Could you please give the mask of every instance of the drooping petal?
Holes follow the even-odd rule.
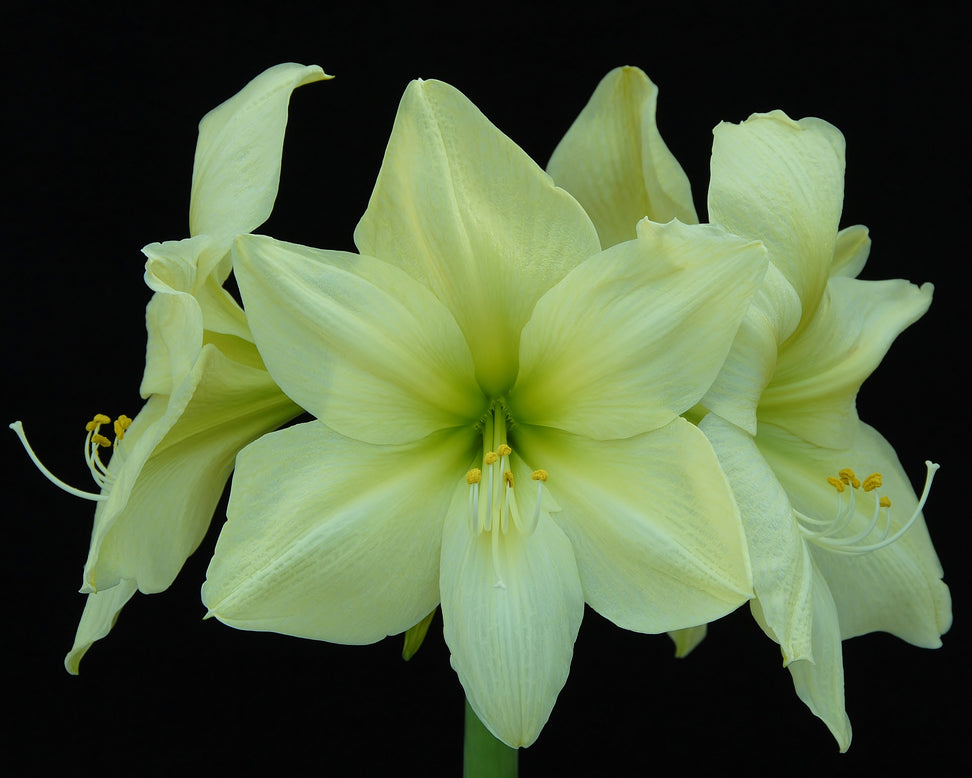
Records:
[[[786,493],[749,434],[713,413],[709,413],[698,426],[711,443],[736,498],[746,535],[753,577],[753,586],[761,614],[760,625],[781,647],[785,662],[812,658],[813,611],[812,590],[813,568],[812,561]]]
[[[237,235],[251,232],[269,217],[278,190],[282,149],[291,94],[298,86],[329,78],[320,67],[285,63],[270,68],[252,80],[238,93],[208,113],[200,122],[194,165],[190,201],[190,235],[206,234],[229,241]]]
[[[540,296],[577,264],[599,251],[596,229],[580,205],[548,177],[520,148],[491,124],[468,99],[452,87],[438,81],[414,81],[405,90],[371,201],[354,234],[359,252],[393,263],[433,291],[458,322],[473,354],[477,377],[487,394],[499,396],[512,385],[516,372],[520,331]]]
[[[764,389],[771,380],[776,367],[779,345],[791,335],[801,319],[801,307],[798,295],[776,267],[770,262],[760,287],[742,320],[726,359],[715,380],[702,400],[703,406],[751,434],[756,434],[757,409]]]
[[[64,659],[65,669],[72,675],[78,675],[80,662],[93,643],[107,636],[113,627],[121,610],[137,591],[137,583],[131,579],[121,579],[117,585],[97,593],[87,594],[83,612],[72,647]]]
[[[689,655],[704,639],[707,633],[707,624],[703,624],[695,627],[690,627],[672,631],[668,633],[675,645],[675,656],[678,658],[683,658]]]
[[[769,256],[796,290],[802,300],[804,321],[813,313],[829,276],[843,199],[844,169],[844,138],[834,126],[812,117],[795,122],[779,110],[768,114],[757,114],[737,125],[723,123],[715,127],[708,198],[709,220],[737,234],[762,240],[769,251]]]
[[[447,430],[406,446],[376,446],[343,437],[316,420],[265,436],[240,453],[228,508],[228,520],[223,528],[201,593],[210,615],[235,628],[274,631],[297,636],[348,644],[370,643],[407,630],[433,610],[439,600],[439,556],[443,525],[453,492],[478,447],[471,429]]]
[[[676,221],[663,225],[646,222],[639,226],[642,236],[598,254],[575,269],[540,300],[522,333],[519,376],[509,399],[514,418],[525,423],[551,426],[598,439],[626,437],[660,427],[698,402],[719,372],[740,322],[765,270],[764,250],[759,243],[738,238],[710,225],[684,225]]]
[[[851,742],[851,724],[845,710],[841,637],[836,608],[828,584],[818,570],[814,569],[812,591],[813,625],[813,658],[791,662],[788,666],[797,694],[813,713],[825,723],[838,743],[841,753],[846,752]]]
[[[763,393],[758,412],[760,421],[780,426],[813,443],[833,448],[849,447],[857,424],[856,396],[861,384],[879,364],[897,335],[923,315],[931,303],[933,288],[930,283],[919,287],[902,280],[865,281],[837,276],[832,279],[813,319],[781,348],[774,377]]]
[[[572,541],[586,601],[598,612],[623,628],[650,634],[696,626],[725,615],[752,596],[752,579],[739,513],[711,446],[698,429],[680,417],[658,430],[622,440],[595,441],[553,429],[522,425],[516,428],[514,447],[527,462],[548,472],[547,486],[562,510],[551,515]]]
[[[871,245],[868,229],[861,225],[855,225],[838,231],[834,252],[833,261],[830,270],[830,276],[844,276],[850,278],[856,278],[864,267],[869,256]]]
[[[877,630],[888,632],[921,647],[940,647],[940,635],[947,631],[952,621],[949,589],[942,581],[943,572],[923,519],[919,517],[906,534],[886,547],[864,554],[846,555],[814,544],[810,549],[818,568],[826,578],[839,611],[841,635],[845,639]],[[903,525],[917,509],[917,497],[891,445],[872,427],[858,422],[850,448],[839,450],[819,448],[770,425],[762,425],[756,442],[799,511],[820,520],[836,515],[836,494],[824,479],[849,466],[862,478],[874,472],[882,473],[883,484],[878,493],[890,498],[891,534]],[[852,536],[870,523],[873,516],[874,496],[864,493],[856,502],[857,512],[843,535]],[[885,524],[882,520],[868,540],[879,541]]]
[[[584,598],[571,545],[564,533],[544,512],[533,534],[524,535],[512,524],[507,532],[475,532],[468,515],[467,486],[464,482],[458,488],[443,532],[440,580],[444,637],[452,653],[451,660],[475,714],[495,736],[511,747],[528,747],[538,737],[568,676],[573,647],[583,615]]]
[[[130,426],[121,444],[115,449],[108,467],[110,483],[107,500],[98,502],[82,591],[92,592],[116,585],[120,579],[134,579],[144,594],[166,590],[186,560],[201,541],[232,469],[236,453],[253,439],[294,417],[301,411],[278,389],[265,370],[236,362],[211,345],[204,345],[196,363],[170,396],[153,395]]]
[[[597,228],[602,247],[606,248],[636,237],[636,225],[643,217],[662,223],[675,219],[691,224],[698,223],[688,178],[662,139],[655,119],[658,90],[643,71],[633,66],[613,69],[601,80],[589,101],[553,152],[547,170],[556,183],[572,194],[584,207]]]
[[[469,349],[453,317],[429,290],[394,266],[371,257],[339,252],[317,250],[260,236],[244,236],[233,245],[234,263],[250,326],[271,375],[290,397],[336,431],[362,441],[377,443],[401,443],[416,440],[438,429],[476,422],[488,405],[476,382]]]

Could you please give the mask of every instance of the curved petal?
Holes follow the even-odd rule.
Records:
[[[949,588],[941,581],[943,572],[922,517],[900,539],[871,553],[847,555],[816,544],[811,549],[816,564],[827,580],[839,612],[842,638],[848,638],[878,630],[889,632],[913,644],[925,647],[939,647],[941,634],[947,631],[952,621]],[[824,479],[849,466],[862,477],[874,472],[882,473],[883,484],[878,493],[891,499],[891,533],[904,524],[917,508],[917,499],[892,447],[875,429],[858,422],[851,447],[843,450],[821,449],[769,425],[761,426],[757,443],[798,510],[816,519],[826,519],[836,514],[835,493]],[[874,496],[866,494],[856,501],[857,513],[843,535],[850,537],[869,524],[873,515]],[[883,522],[870,539],[879,540]]]
[[[532,534],[524,536],[512,523],[505,534],[496,526],[491,532],[475,532],[468,518],[467,485],[463,482],[456,492],[443,535],[440,580],[444,637],[452,653],[451,660],[475,714],[495,736],[513,748],[532,745],[546,722],[568,675],[574,644],[583,615],[584,598],[570,541],[545,513]]]
[[[132,423],[108,465],[108,498],[97,506],[82,591],[92,592],[115,586],[120,579],[135,579],[141,592],[152,593],[166,589],[203,538],[239,450],[254,439],[297,415],[300,411],[272,381],[266,371],[234,362],[212,345],[204,345],[197,363],[170,396],[153,395]]]
[[[262,437],[239,454],[227,515],[201,594],[210,615],[235,628],[274,631],[291,635],[348,644],[370,643],[409,629],[435,608],[439,597],[438,567],[442,528],[455,487],[476,450],[475,437],[469,429],[445,431],[408,446],[377,446],[346,438],[315,420]]]
[[[289,102],[293,90],[302,85],[329,78],[320,67],[285,63],[270,68],[252,80],[238,93],[208,113],[200,122],[193,172],[190,201],[190,235],[207,234],[227,241],[240,234],[251,232],[269,217],[278,189],[284,136]]]
[[[856,396],[862,383],[878,365],[898,334],[924,314],[931,303],[933,288],[930,283],[919,287],[902,280],[864,281],[839,276],[832,279],[813,319],[780,349],[775,374],[763,393],[758,411],[759,421],[780,426],[807,440],[822,446],[841,448],[849,446],[857,423]]]
[[[252,332],[270,373],[289,396],[336,431],[362,441],[374,443],[401,443],[416,440],[434,431],[477,421],[488,405],[475,380],[470,352],[454,319],[427,289],[390,264],[365,256],[313,249],[260,236],[243,236],[233,247],[234,264]]]
[[[812,632],[813,628],[812,595],[813,564],[786,493],[749,434],[729,423],[714,413],[709,413],[698,426],[710,441],[734,493],[742,519],[752,568],[753,586],[761,614],[760,624],[770,637],[780,644],[785,662],[812,658]]]
[[[700,430],[679,417],[661,429],[623,440],[595,441],[555,430],[524,425],[516,428],[514,447],[527,462],[548,472],[547,486],[562,510],[551,515],[572,541],[586,601],[601,614],[622,628],[650,634],[696,626],[725,615],[752,596],[752,580],[742,527],[733,497],[711,447]]]
[[[641,223],[641,238],[614,247],[581,264],[540,300],[521,337],[520,373],[510,397],[511,414],[520,422],[555,427],[597,439],[626,437],[660,427],[698,402],[719,372],[740,322],[765,270],[764,250],[759,243],[742,240],[710,225]]]
[[[797,694],[813,713],[825,723],[837,741],[841,752],[846,752],[851,742],[851,725],[845,710],[844,693],[844,678],[841,640],[836,608],[829,588],[821,573],[814,568],[812,592],[813,622],[813,659],[794,661],[788,665]]]
[[[487,394],[500,396],[512,385],[515,375],[520,332],[540,296],[577,264],[600,250],[595,228],[579,204],[553,182],[526,154],[487,120],[458,90],[438,81],[414,81],[405,90],[371,201],[355,232],[355,242],[360,252],[395,264],[433,291],[457,320],[473,354],[477,377]]]
[[[117,620],[120,611],[134,595],[137,590],[137,583],[131,579],[121,579],[117,585],[100,592],[87,595],[83,612],[72,647],[64,659],[65,669],[72,675],[78,675],[80,662],[93,643],[107,636]]]
[[[676,658],[684,658],[696,648],[706,636],[707,632],[707,624],[703,624],[698,626],[685,628],[669,632],[669,636],[675,645],[675,654]]]
[[[687,176],[662,139],[655,120],[658,90],[643,71],[634,67],[620,67],[609,72],[598,85],[589,101],[553,152],[546,170],[556,183],[572,194],[584,207],[597,228],[602,248],[636,238],[636,225],[643,217],[662,223],[676,219],[688,224],[698,223]]]
[[[709,220],[737,234],[762,240],[769,251],[769,257],[800,295],[805,320],[813,313],[829,275],[843,199],[844,171],[844,138],[834,126],[812,117],[795,122],[779,110],[768,114],[757,114],[737,125],[722,123],[715,128],[711,164],[711,178],[708,196]]]
[[[869,256],[871,245],[868,229],[860,224],[842,229],[838,232],[834,250],[834,256],[830,271],[830,276],[842,276],[850,278],[856,278],[864,267]]]
[[[801,317],[801,307],[798,295],[776,267],[770,262],[760,287],[742,320],[726,359],[715,380],[702,400],[703,406],[751,434],[755,434],[757,426],[757,410],[764,388],[769,384],[776,369],[779,345],[796,329]]]

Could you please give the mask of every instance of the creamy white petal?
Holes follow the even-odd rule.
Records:
[[[200,122],[194,165],[190,201],[190,235],[206,234],[227,239],[252,231],[269,217],[278,190],[282,150],[290,98],[294,89],[305,84],[329,78],[320,67],[285,63],[270,68],[252,80],[238,93],[208,113]]]
[[[947,631],[952,619],[949,589],[942,581],[943,572],[923,519],[919,517],[906,534],[887,547],[866,554],[846,555],[815,545],[810,548],[817,566],[827,580],[840,614],[840,630],[844,639],[878,630],[889,632],[913,644],[928,648],[941,645],[940,635]],[[914,490],[892,447],[878,432],[864,423],[857,423],[851,446],[843,451],[816,447],[768,424],[761,427],[756,441],[798,510],[817,519],[828,519],[837,513],[837,494],[824,479],[849,466],[862,478],[875,471],[882,474],[883,484],[878,493],[891,499],[892,534],[910,518],[918,505]],[[852,536],[869,525],[873,514],[874,496],[864,493],[856,502],[857,512],[842,536]],[[878,542],[884,526],[882,521],[869,538]],[[934,489],[928,502],[935,504]]]
[[[122,579],[115,586],[97,593],[87,594],[83,612],[72,647],[64,660],[66,670],[73,675],[78,675],[80,662],[93,643],[107,636],[116,622],[120,611],[134,595],[137,590],[137,583],[131,579]]]
[[[709,622],[733,610],[752,596],[752,580],[742,527],[734,499],[710,445],[698,428],[678,417],[661,429],[623,440],[597,441],[550,429],[523,425],[515,429],[514,448],[531,466],[548,471],[547,488],[563,510],[550,514],[572,540],[586,600],[593,608],[622,628],[648,633],[666,632]]]
[[[813,564],[786,493],[749,434],[714,414],[710,412],[698,426],[711,443],[734,493],[742,519],[752,568],[753,586],[761,614],[760,624],[770,637],[780,644],[786,662],[812,658],[813,603],[812,598]]]
[[[274,631],[292,635],[347,644],[371,643],[410,628],[435,608],[439,598],[439,559],[443,525],[453,493],[479,445],[471,429],[444,431],[407,446],[376,446],[343,437],[316,420],[264,436],[239,454],[228,510],[228,520],[222,529],[201,595],[212,616],[235,628]]]
[[[663,426],[699,401],[718,373],[738,327],[767,265],[761,244],[739,238],[711,225],[684,225],[676,221],[665,225],[642,222],[640,238],[613,247],[582,264],[542,297],[522,334],[519,377],[510,397],[511,411],[518,421],[549,426],[600,439],[625,437]]]
[[[451,652],[451,659],[473,711],[495,736],[511,747],[529,747],[540,733],[568,676],[573,647],[583,615],[584,598],[571,543],[545,512],[532,535],[524,535],[511,524],[509,532],[474,532],[468,513],[468,485],[463,482],[457,489],[443,535],[440,580],[444,636]]]
[[[239,450],[253,439],[292,418],[301,411],[274,384],[265,370],[234,362],[212,345],[205,345],[192,369],[169,396],[153,395],[135,419],[109,461],[108,500],[98,502],[82,591],[92,592],[116,585],[120,579],[134,579],[144,594],[166,590],[205,534]]]
[[[835,245],[833,261],[830,270],[830,276],[843,276],[851,278],[856,278],[864,267],[869,256],[871,246],[871,242],[867,228],[861,225],[855,225],[843,229],[838,232]]]
[[[636,238],[636,225],[644,217],[662,223],[677,219],[684,223],[698,223],[687,176],[662,139],[655,119],[658,90],[643,71],[634,67],[620,67],[609,72],[598,85],[591,98],[554,151],[546,169],[554,181],[573,195],[584,207],[597,228],[602,248]]]
[[[497,396],[509,389],[515,377],[520,331],[540,296],[578,263],[600,251],[596,230],[581,206],[481,114],[471,102],[455,89],[438,81],[414,81],[405,90],[371,201],[354,234],[359,252],[393,263],[433,291],[455,318],[472,351],[478,378],[486,393]]]
[[[856,395],[862,383],[880,363],[898,334],[924,314],[931,303],[933,288],[930,283],[919,287],[902,280],[865,281],[837,276],[831,280],[812,320],[781,347],[774,376],[763,393],[758,412],[760,421],[784,427],[800,437],[822,446],[841,448],[849,446],[857,424]]]
[[[368,256],[312,249],[259,236],[243,236],[234,245],[234,264],[252,332],[270,373],[293,400],[340,433],[371,443],[401,443],[416,440],[438,429],[477,422],[488,404],[475,380],[470,352],[454,319],[429,290],[393,266]]]
[[[769,251],[769,257],[798,292],[802,302],[804,320],[813,313],[829,275],[843,198],[844,172],[844,138],[834,126],[812,117],[795,122],[779,110],[768,114],[757,114],[738,125],[722,123],[715,128],[708,199],[709,220],[737,234],[762,240]]]
[[[675,644],[675,656],[678,658],[684,658],[696,648],[706,636],[707,632],[707,624],[703,624],[698,626],[685,628],[669,632],[669,636]]]

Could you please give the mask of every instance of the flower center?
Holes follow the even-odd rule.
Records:
[[[836,516],[824,520],[813,518],[795,510],[800,529],[805,538],[819,546],[831,551],[853,555],[869,553],[894,543],[908,531],[918,518],[929,495],[935,472],[940,468],[938,464],[926,461],[926,481],[916,509],[898,530],[892,533],[891,502],[889,498],[880,494],[884,479],[880,473],[873,473],[861,481],[850,468],[841,469],[836,477],[830,476],[826,480],[836,490],[838,502]],[[853,533],[848,530],[859,508],[856,493],[865,493],[873,503],[870,519],[864,528]]]
[[[68,485],[55,476],[42,464],[29,444],[20,421],[16,421],[8,426],[16,433],[32,461],[45,477],[61,489],[76,496],[95,501],[106,501],[113,478],[100,456],[100,448],[115,448],[124,437],[133,420],[123,414],[114,421],[114,441],[110,440],[100,432],[102,426],[111,423],[111,418],[103,414],[97,414],[85,426],[87,433],[84,443],[84,459],[93,479],[100,489],[100,493],[87,492]]]

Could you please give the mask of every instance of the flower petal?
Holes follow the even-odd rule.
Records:
[[[509,531],[476,532],[468,516],[468,487],[464,482],[456,491],[443,534],[440,579],[444,637],[452,653],[451,660],[475,714],[495,736],[513,748],[532,745],[546,722],[568,675],[574,644],[583,615],[584,598],[571,544],[547,513],[542,515],[535,531],[527,537],[511,524]]]
[[[265,436],[240,453],[228,508],[228,520],[221,532],[201,595],[212,616],[239,629],[269,630],[302,637],[351,644],[370,643],[411,628],[435,608],[439,597],[438,567],[442,528],[455,487],[478,448],[472,429],[448,430],[407,446],[374,446],[342,436],[315,420]]]
[[[433,291],[455,318],[472,351],[477,377],[487,394],[500,396],[512,385],[515,375],[520,331],[540,296],[577,264],[600,250],[595,228],[579,204],[553,182],[520,148],[491,124],[459,91],[439,81],[414,81],[405,90],[371,201],[354,234],[359,252],[395,264]]]
[[[751,298],[759,284],[766,265],[762,245],[738,238],[710,225],[656,224],[645,221],[639,227],[643,236],[607,250],[576,268],[540,300],[522,334],[519,377],[510,397],[511,412],[518,422],[550,426],[598,439],[626,437],[663,426],[699,401],[718,373]]]
[[[844,276],[850,278],[856,278],[864,267],[869,256],[871,245],[868,229],[861,225],[855,225],[838,231],[835,247],[833,260],[830,270],[830,276]]]
[[[514,447],[525,461],[548,472],[548,488],[562,510],[551,515],[571,539],[587,603],[622,628],[648,633],[657,633],[695,626],[725,615],[753,595],[748,555],[736,505],[711,447],[700,430],[679,417],[660,430],[621,440],[595,441],[552,429],[522,425],[516,428]]]
[[[584,207],[597,228],[602,248],[636,238],[636,225],[644,216],[661,223],[675,219],[692,224],[698,223],[688,178],[661,138],[655,120],[658,89],[639,68],[621,67],[613,70],[601,80],[589,101],[554,151],[546,169],[554,181],[573,195]]]
[[[831,280],[813,319],[781,348],[773,378],[763,393],[758,412],[760,421],[780,426],[813,443],[833,448],[848,448],[857,423],[856,396],[861,384],[879,364],[897,335],[923,315],[931,303],[933,288],[930,283],[919,287],[902,280],[865,281],[837,276]]]
[[[922,517],[894,543],[870,553],[849,556],[817,546],[810,548],[816,565],[825,576],[839,611],[841,634],[844,639],[881,629],[921,647],[940,647],[940,635],[947,631],[952,621],[949,588],[941,581],[943,572]],[[841,451],[816,447],[768,424],[760,427],[757,443],[798,510],[813,518],[827,518],[835,514],[834,493],[824,479],[844,467],[851,467],[862,477],[876,471],[884,477],[879,493],[891,499],[892,533],[909,519],[917,507],[917,499],[892,447],[877,431],[865,424],[858,422],[851,446]],[[870,523],[874,502],[865,495],[858,502],[855,519],[846,530],[849,536]]]
[[[83,612],[72,648],[64,659],[65,668],[72,675],[78,675],[80,662],[93,643],[107,636],[117,620],[119,613],[139,588],[133,579],[121,579],[117,585],[97,593],[87,594]]]
[[[293,90],[302,85],[329,78],[320,67],[285,63],[270,68],[252,80],[238,93],[208,113],[200,122],[193,172],[190,202],[190,235],[207,234],[227,241],[240,234],[251,232],[269,217],[277,193],[288,106]]]
[[[203,538],[239,450],[252,440],[292,418],[301,411],[274,384],[265,370],[235,362],[211,345],[204,345],[197,362],[170,396],[153,395],[132,423],[108,465],[110,484],[107,500],[98,503],[82,590],[89,593],[117,585],[120,579],[134,579],[144,594],[165,590]]]
[[[761,613],[760,624],[770,637],[780,644],[785,662],[812,658],[813,615],[812,610],[812,561],[786,493],[749,434],[713,413],[709,413],[698,426],[711,443],[737,501],[747,541],[753,576],[753,586]]]
[[[722,123],[715,128],[708,199],[709,220],[737,234],[762,240],[769,251],[769,257],[801,296],[804,321],[813,313],[829,275],[843,199],[844,171],[844,138],[834,126],[812,117],[795,122],[779,110],[768,114],[757,114],[737,125]]]
[[[468,347],[452,316],[427,289],[397,268],[372,257],[313,249],[260,236],[243,236],[233,247],[234,264],[252,332],[270,373],[291,398],[341,434],[371,443],[402,443],[416,440],[434,431],[477,421],[488,405],[476,382]]]

